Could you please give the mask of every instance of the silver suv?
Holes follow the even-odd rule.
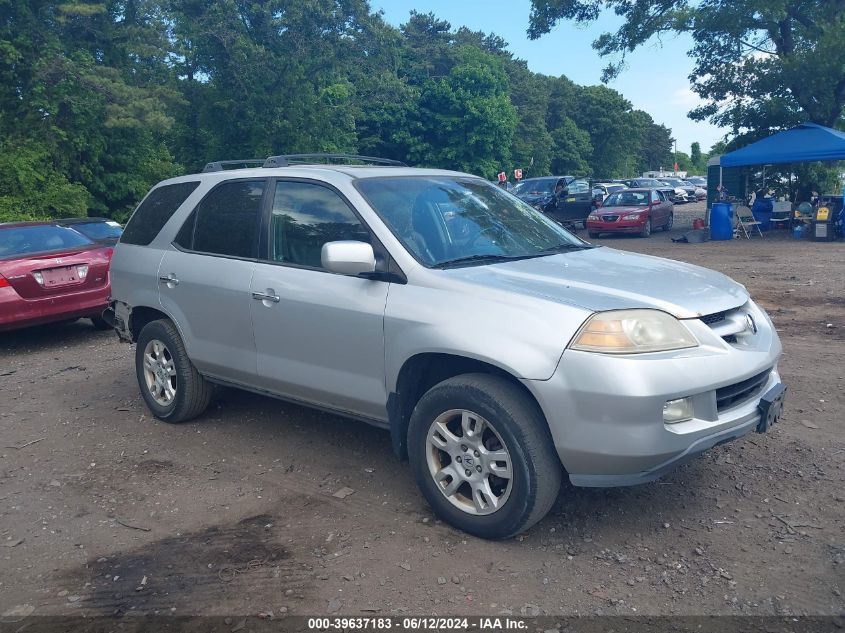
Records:
[[[652,481],[689,457],[755,429],[763,433],[781,412],[784,389],[776,367],[782,347],[770,320],[741,285],[709,269],[587,244],[515,197],[473,175],[358,159],[363,165],[341,164],[349,157],[329,157],[330,165],[309,157],[270,157],[262,168],[226,169],[212,163],[204,173],[166,180],[152,189],[129,221],[113,256],[111,321],[122,339],[136,343],[136,372],[142,396],[156,418],[181,423],[203,413],[217,383],[320,408],[389,429],[397,455],[408,458],[419,486],[434,511],[448,523],[481,537],[502,538],[521,532],[545,516],[557,497],[563,473],[578,486],[620,486]]]

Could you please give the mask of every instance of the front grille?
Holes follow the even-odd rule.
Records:
[[[703,316],[701,318],[702,321],[709,326],[711,326],[715,324],[724,321],[726,318],[727,314],[726,310],[721,312],[719,312]]]
[[[603,221],[609,222],[613,222],[617,221],[619,216],[617,215],[606,215],[602,216]]]
[[[716,390],[717,412],[747,400],[758,394],[767,381],[772,369],[767,369],[759,374],[735,384],[720,388]]]

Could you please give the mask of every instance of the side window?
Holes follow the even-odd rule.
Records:
[[[321,253],[323,244],[330,241],[349,240],[371,242],[369,233],[340,196],[328,188],[310,183],[279,181],[276,186],[271,221],[270,258],[275,261],[317,268],[321,268]]]
[[[152,190],[139,206],[130,219],[120,239],[122,243],[145,246],[151,243],[161,229],[193,191],[198,187],[200,181],[191,181],[158,187]]]
[[[196,217],[193,232],[192,251],[245,258],[258,258],[258,242],[262,201],[265,185],[265,181],[260,181],[234,181],[224,183],[216,187],[205,196],[191,215]],[[178,237],[187,241],[188,230],[183,226]]]
[[[651,202],[656,203],[660,202],[662,198],[657,190],[652,190],[651,193]]]

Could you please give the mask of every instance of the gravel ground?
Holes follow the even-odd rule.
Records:
[[[845,245],[792,240],[781,230],[762,239],[675,245],[660,231],[648,239],[622,237],[597,240],[606,246],[674,258],[715,268],[744,283],[774,319],[786,351],[780,368],[789,388],[785,420],[766,435],[754,435],[714,449],[658,482],[626,489],[564,489],[550,515],[526,534],[504,542],[484,542],[437,522],[418,493],[406,465],[394,459],[386,432],[333,416],[234,390],[220,390],[208,413],[193,423],[175,426],[152,420],[137,392],[130,347],[82,322],[0,335],[0,613],[71,614],[169,613],[221,615],[255,614],[641,614],[841,614],[845,609],[844,477],[845,335]],[[703,217],[703,204],[678,208],[672,237],[690,228],[693,217]],[[344,487],[354,491],[343,498],[334,495]]]

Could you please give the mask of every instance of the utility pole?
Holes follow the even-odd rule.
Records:
[[[674,143],[673,167],[673,171],[675,176],[677,176],[678,168],[679,167],[677,157],[677,139],[673,139]]]

